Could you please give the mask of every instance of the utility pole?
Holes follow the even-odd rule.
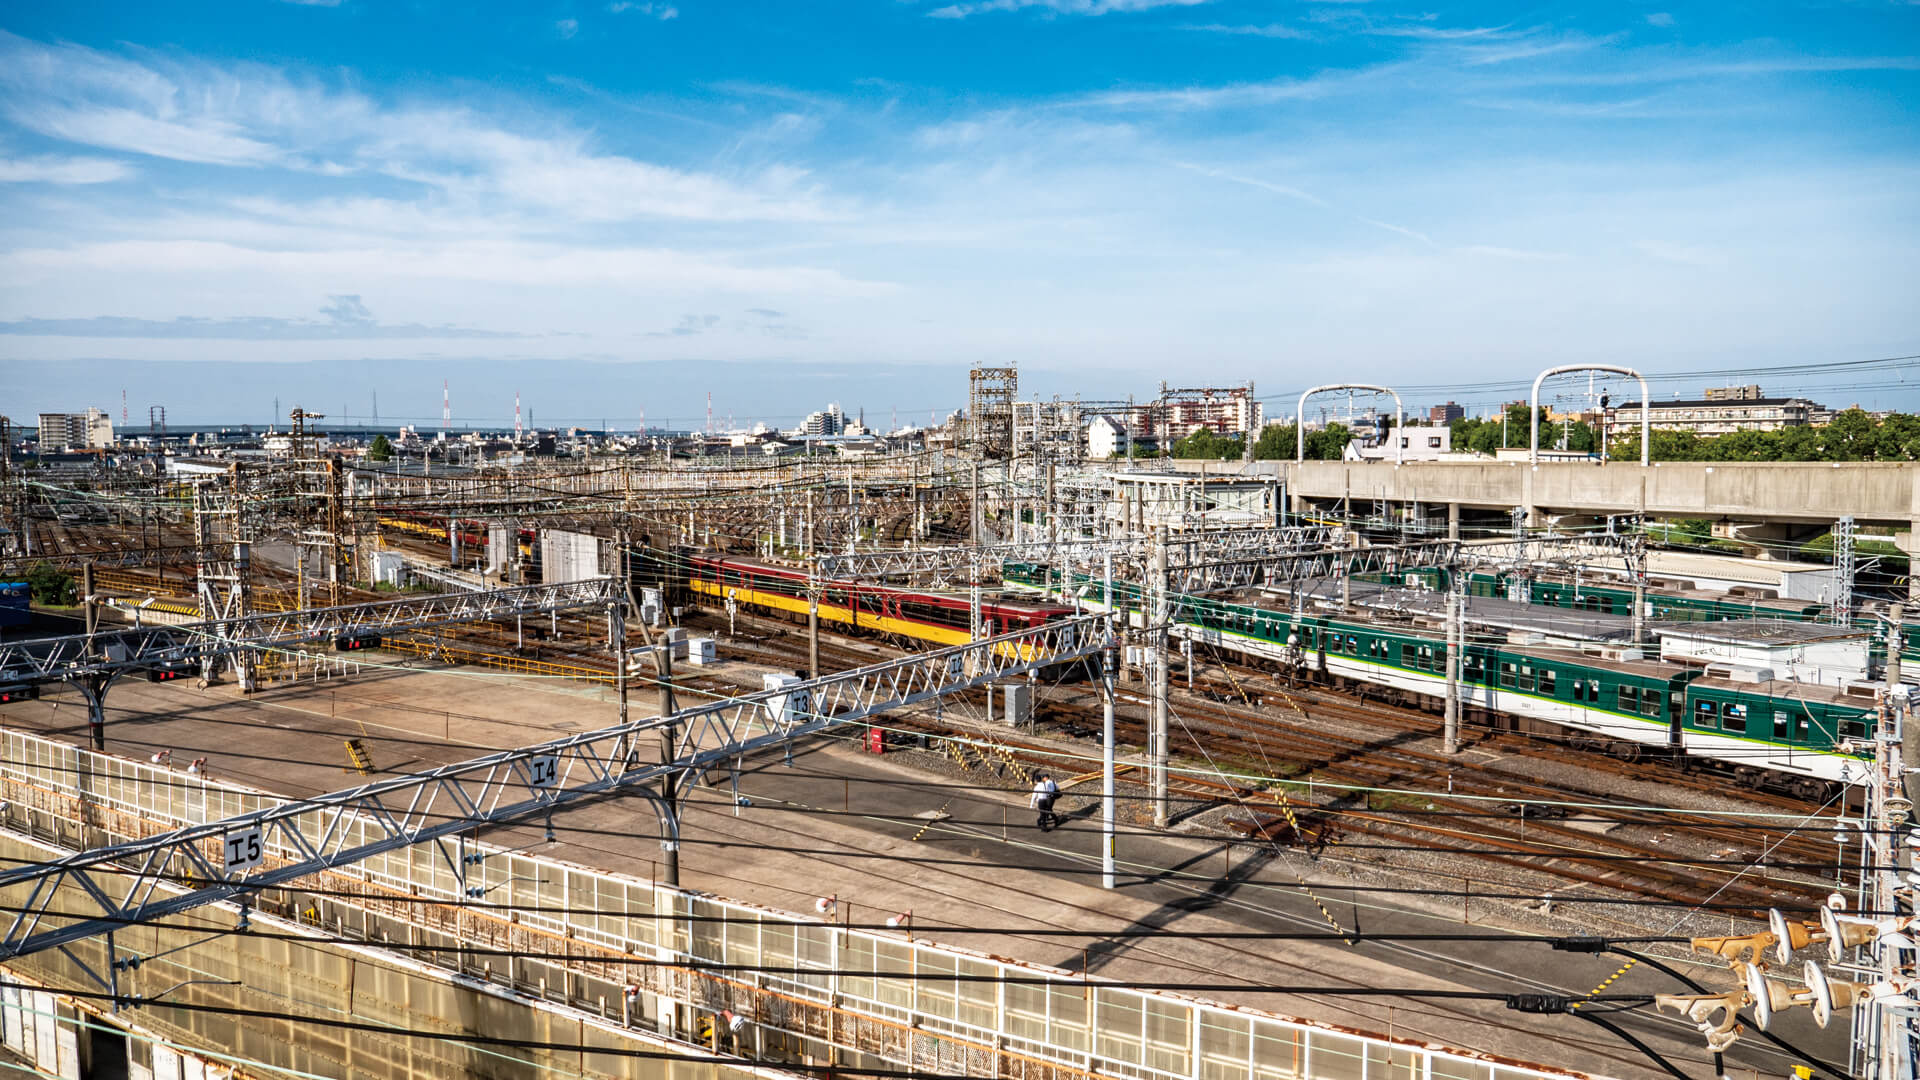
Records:
[[[972,464],[972,476],[970,506],[970,540],[976,548],[982,543],[983,515],[981,503],[980,466],[977,461]]]
[[[1896,782],[1901,782],[1909,806],[1920,803],[1920,725],[1914,722],[1910,710],[1905,710],[1902,717],[1899,769],[1896,773]],[[1899,689],[1903,672],[1900,652],[1904,642],[1903,620],[1905,605],[1897,602],[1889,606],[1889,640],[1887,644],[1887,662],[1885,680],[1890,693]]]
[[[1153,601],[1149,637],[1151,643],[1152,717],[1148,748],[1150,781],[1154,826],[1164,828],[1168,823],[1168,665],[1167,647],[1168,597],[1167,530],[1165,525],[1156,525],[1152,536],[1151,567]]]
[[[96,596],[94,565],[90,560],[82,566],[81,597],[84,608],[84,630],[88,637],[92,638],[98,630],[99,606]]]
[[[663,867],[665,884],[676,887],[680,884],[678,860],[680,815],[678,806],[680,773],[669,771],[662,776],[662,801],[669,825],[669,834],[663,841]],[[672,679],[672,642],[660,640],[655,646],[660,687],[660,718],[672,717],[677,711]],[[661,761],[665,763],[675,760],[677,749],[677,725],[669,720],[661,727]]]
[[[1904,767],[1911,765],[1912,700],[1907,691],[1889,682],[1880,697],[1868,791],[1870,816],[1871,888],[1863,891],[1863,912],[1883,913],[1900,911],[1903,892],[1895,840],[1911,827],[1913,805],[1902,792]],[[1868,1022],[1855,1025],[1856,1061],[1860,1051],[1871,1050],[1874,1066],[1867,1074],[1879,1080],[1914,1076],[1909,1012],[1897,996],[1871,1002]],[[1877,982],[1891,989],[1903,976],[1900,951],[1891,941],[1880,941],[1871,947],[1877,955]],[[1901,742],[1893,741],[1896,722],[1902,733]],[[1897,844],[1908,849],[1907,858],[1912,858],[1912,844]],[[1913,893],[1909,887],[1905,900],[1911,904]]]
[[[1443,737],[1444,753],[1452,755],[1459,753],[1460,681],[1464,649],[1463,598],[1460,586],[1460,573],[1457,567],[1454,580],[1449,583],[1446,611],[1445,707]]]
[[[1115,687],[1116,651],[1111,638],[1101,654],[1103,713],[1102,766],[1102,888],[1110,889],[1116,888],[1116,864],[1115,833],[1116,813],[1115,790]],[[1108,560],[1108,584],[1111,584],[1110,554]]]
[[[816,679],[820,677],[819,653],[819,610],[820,588],[819,565],[814,546],[814,492],[809,488],[807,506],[806,537],[806,555],[808,562],[808,638],[809,678]]]

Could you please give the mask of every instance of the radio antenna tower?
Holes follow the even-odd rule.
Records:
[[[129,421],[127,398],[127,391],[123,386],[122,393],[122,429],[130,427]]]
[[[515,422],[514,431],[516,444],[523,437],[524,431],[522,420],[520,394],[516,389],[515,398]]]
[[[450,427],[450,394],[447,381],[443,379],[443,399],[442,432],[447,431]]]
[[[709,436],[714,434],[713,412],[711,390],[706,393],[706,415],[705,434]]]

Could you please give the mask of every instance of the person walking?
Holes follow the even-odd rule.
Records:
[[[1031,806],[1039,812],[1037,824],[1042,832],[1051,831],[1059,822],[1059,818],[1054,812],[1053,808],[1059,794],[1059,788],[1049,775],[1042,773],[1037,776],[1030,802]]]

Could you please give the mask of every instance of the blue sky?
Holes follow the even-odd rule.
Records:
[[[1920,353],[1920,123],[1920,6],[1899,3],[1542,5],[1220,0],[877,0],[797,3],[531,3],[490,11],[435,3],[258,3],[13,5],[0,15],[0,406],[18,418],[40,409],[164,405],[174,421],[267,420],[275,397],[327,412],[438,419],[443,378],[461,418],[509,419],[515,389],[543,421],[691,417],[712,391],[717,412],[784,422],[832,400],[904,421],[961,404],[969,364],[1017,362],[1034,391],[1110,398],[1175,384],[1255,382],[1264,395],[1342,378],[1420,387],[1416,403],[1445,398],[1439,383],[1523,380],[1548,365],[1598,361],[1680,371]],[[1836,390],[1836,400],[1914,406],[1904,383]]]

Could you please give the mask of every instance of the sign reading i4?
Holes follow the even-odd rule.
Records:
[[[533,787],[553,787],[558,781],[558,755],[541,755],[528,758],[529,782]]]
[[[263,827],[256,824],[237,832],[231,832],[223,835],[224,870],[229,876],[258,867],[264,860]]]

